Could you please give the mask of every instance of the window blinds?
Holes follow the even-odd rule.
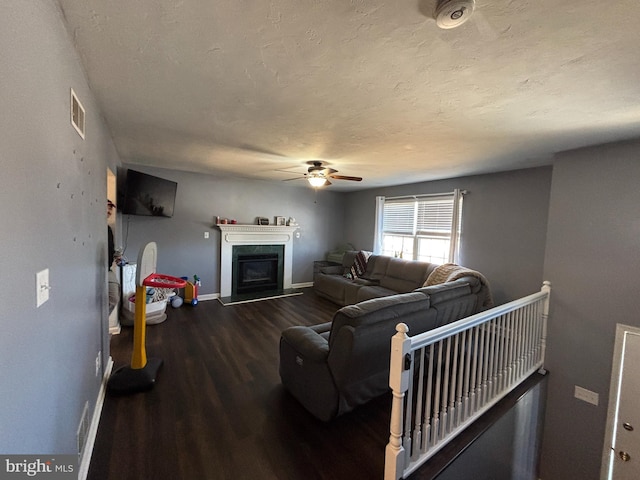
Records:
[[[374,250],[378,255],[384,251],[397,253],[397,247],[405,253],[416,258],[443,258],[441,249],[444,244],[424,242],[428,239],[447,242],[445,248],[449,251],[444,254],[445,261],[456,262],[458,257],[463,196],[467,191],[456,189],[452,192],[441,194],[386,198],[382,196],[376,197],[376,225],[374,239]],[[413,238],[413,247],[407,246],[407,237]],[[385,247],[387,241],[391,242]]]
[[[383,232],[388,234],[405,235],[422,235],[447,236],[451,234],[454,206],[454,193],[435,196],[398,199],[386,199],[384,204],[383,219]]]

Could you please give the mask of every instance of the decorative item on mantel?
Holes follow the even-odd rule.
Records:
[[[269,225],[269,219],[266,217],[257,217],[256,220],[256,224],[259,225]]]
[[[298,225],[295,218],[293,217],[289,217],[288,221],[288,225],[291,226],[298,226]]]
[[[220,218],[220,216],[216,216],[215,219],[215,225],[226,224],[237,224],[237,221],[234,219]]]
[[[286,226],[286,222],[285,217],[281,216],[276,216],[275,219],[275,224],[278,226]]]

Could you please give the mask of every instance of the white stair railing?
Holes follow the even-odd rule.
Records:
[[[391,342],[390,385],[393,393],[389,442],[386,448],[384,480],[396,480],[408,476],[441,449],[457,435],[537,370],[543,372],[550,290],[550,283],[545,281],[540,292],[413,337],[408,336],[408,328],[404,323],[397,324],[397,331]]]

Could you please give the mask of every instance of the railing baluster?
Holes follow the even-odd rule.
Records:
[[[386,448],[385,480],[397,480],[408,475],[444,446],[454,436],[495,404],[537,368],[543,373],[550,286],[546,281],[541,292],[511,303],[411,338],[405,334],[408,330],[404,324],[398,324],[398,332],[392,341],[392,355],[390,380],[393,396],[389,443]],[[403,356],[409,353],[411,360],[409,368],[404,370],[406,363]],[[419,371],[414,377],[414,369]]]
[[[531,311],[531,317],[532,321],[528,323],[528,330],[529,340],[527,348],[528,354],[527,369],[531,368],[536,364],[537,360],[537,352],[538,338],[539,338],[536,334],[539,315],[539,303],[537,303],[532,306]]]
[[[499,326],[498,330],[496,333],[496,341],[497,345],[496,350],[496,354],[499,360],[496,367],[496,375],[497,379],[493,395],[494,396],[503,390],[506,380],[506,360],[507,346],[506,327],[507,323],[506,321],[507,315],[501,315],[498,320]]]
[[[447,337],[446,342],[445,369],[443,377],[443,380],[447,382],[447,384],[442,386],[442,391],[443,395],[442,402],[442,408],[443,414],[441,419],[442,433],[440,438],[444,438],[444,437],[448,431],[448,405],[449,383],[449,378],[451,355],[451,337]]]
[[[457,414],[456,407],[456,392],[458,373],[459,345],[459,334],[456,334],[454,338],[454,343],[452,355],[453,355],[453,363],[451,373],[451,377],[449,379],[449,414],[448,431],[450,432],[454,430],[455,420]]]
[[[518,371],[518,378],[520,378],[529,370],[529,347],[531,336],[528,328],[530,323],[528,320],[530,317],[532,310],[531,306],[527,306],[520,317],[520,363]]]
[[[422,443],[422,429],[421,425],[422,419],[423,395],[424,368],[425,360],[425,351],[426,347],[420,349],[420,363],[418,379],[418,387],[416,395],[416,404],[415,423],[413,439],[413,449],[412,456],[418,456]]]
[[[468,364],[469,354],[467,350],[467,340],[469,331],[466,330],[461,333],[462,337],[461,346],[459,355],[462,357],[460,363],[460,369],[458,377],[457,398],[456,410],[457,414],[455,422],[456,426],[463,422],[463,399],[464,393],[463,389],[468,377]]]
[[[412,450],[411,425],[411,413],[413,409],[414,387],[413,374],[415,351],[410,351],[410,359],[408,374],[409,381],[408,382],[407,391],[405,395],[405,411],[410,413],[404,417],[405,419],[403,445],[408,462],[411,456]]]
[[[487,323],[483,325],[481,335],[481,355],[479,359],[480,361],[479,376],[478,385],[479,383],[477,402],[474,409],[474,412],[480,409],[483,404],[484,393],[487,385],[486,376],[488,362],[487,357],[488,351],[487,353],[488,337],[488,330],[490,326],[488,321]]]
[[[463,405],[464,403],[463,420],[467,419],[469,415],[469,404],[471,401],[470,395],[473,382],[473,368],[471,360],[472,356],[475,358],[475,347],[471,347],[475,337],[476,328],[472,328],[467,331],[467,344],[466,365],[464,382]]]
[[[434,365],[434,343],[429,346],[429,351],[428,355],[429,359],[429,364],[427,374],[426,405],[424,416],[426,425],[424,429],[424,434],[422,446],[422,453],[426,452],[430,444],[431,440],[432,430],[431,419],[433,416],[432,409],[431,411],[432,405]]]
[[[472,329],[474,333],[473,363],[471,373],[470,386],[471,394],[468,408],[465,417],[468,418],[475,410],[475,405],[478,388],[477,378],[481,378],[477,376],[479,365],[479,361],[481,358],[480,345],[478,341],[481,327],[477,326]]]
[[[496,326],[496,318],[489,323],[491,324],[490,331],[489,341],[488,356],[488,386],[485,392],[483,400],[483,405],[487,403],[491,395],[493,395],[494,380],[495,374],[495,352]]]
[[[510,312],[507,316],[507,371],[505,387],[506,388],[513,382],[513,378],[517,376],[518,368],[518,339],[519,335],[518,328],[518,311],[514,312]]]
[[[436,445],[439,440],[440,404],[440,391],[442,376],[441,374],[442,370],[442,350],[443,342],[442,340],[438,342],[437,351],[438,359],[435,373],[436,377],[436,383],[434,399],[434,419],[432,427],[432,445]]]

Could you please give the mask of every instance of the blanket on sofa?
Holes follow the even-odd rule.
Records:
[[[424,287],[454,281],[466,276],[471,276],[478,279],[485,289],[487,293],[482,305],[483,308],[491,308],[494,304],[488,281],[480,272],[452,263],[446,263],[435,268],[428,277],[424,285]]]

